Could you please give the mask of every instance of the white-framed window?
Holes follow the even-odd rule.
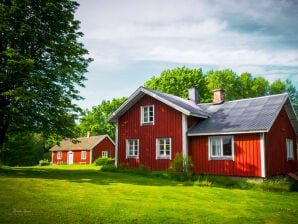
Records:
[[[149,105],[145,106],[142,106],[141,109],[141,122],[142,126],[144,123],[145,125],[148,124],[154,124],[154,105]]]
[[[171,138],[157,138],[156,141],[156,159],[171,159]]]
[[[81,159],[84,160],[86,159],[86,151],[81,151]]]
[[[208,145],[209,157],[210,160],[233,160],[234,158],[234,140],[233,136],[211,136],[213,137],[209,137]]]
[[[108,151],[102,151],[102,157],[108,157]]]
[[[139,156],[139,139],[127,139],[126,142],[126,158],[138,158]]]
[[[58,151],[57,154],[57,158],[58,160],[62,159],[62,151]]]
[[[294,160],[294,156],[293,145],[293,141],[292,139],[288,139],[287,137],[286,142],[287,156],[287,160]]]

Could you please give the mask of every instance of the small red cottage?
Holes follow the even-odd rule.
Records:
[[[223,89],[214,90],[214,103],[201,104],[197,102],[198,93],[195,88],[189,89],[189,99],[183,99],[176,96],[141,87],[130,96],[126,102],[117,109],[109,119],[109,122],[114,123],[116,127],[116,165],[124,165],[135,169],[141,164],[152,170],[166,170],[172,160],[178,152],[185,156],[191,156],[194,163],[194,172],[218,175],[265,177],[283,174],[295,171],[297,167],[297,158],[296,141],[298,134],[298,122],[293,108],[287,94],[282,94],[225,102]]]
[[[90,164],[95,161],[99,157],[115,157],[115,144],[108,135],[92,136],[90,132],[88,132],[87,137],[78,138],[78,143],[74,143],[70,140],[64,140],[60,142],[60,146],[57,145],[48,150],[52,152],[52,164],[74,164],[72,163],[79,164]]]

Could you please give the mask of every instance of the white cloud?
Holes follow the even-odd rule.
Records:
[[[85,35],[82,40],[94,59],[90,67],[89,77],[98,76],[105,79],[105,85],[114,91],[110,93],[106,90],[95,94],[101,98],[105,94],[111,95],[125,93],[133,86],[131,82],[140,83],[142,81],[131,78],[142,72],[134,70],[133,63],[151,66],[163,64],[182,64],[205,65],[222,69],[229,68],[238,72],[249,72],[255,75],[263,75],[270,81],[286,77],[294,81],[298,88],[298,37],[294,28],[298,26],[298,7],[294,7],[295,2],[286,0],[280,1],[271,0],[258,2],[243,0],[215,1],[201,0],[149,0],[86,0],[79,1],[80,5],[75,17],[81,21],[81,29]],[[96,83],[103,81],[91,79],[87,87],[92,89],[96,92],[101,90]],[[270,66],[279,66],[279,68],[270,68]]]

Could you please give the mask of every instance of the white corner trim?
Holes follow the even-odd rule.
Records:
[[[92,159],[93,149],[94,148],[90,149],[90,159],[89,157],[90,161],[90,166],[92,163]],[[86,152],[87,154],[87,151]]]
[[[188,155],[188,150],[187,133],[187,115],[186,115],[182,113],[182,153],[183,157],[187,157]]]
[[[265,135],[264,133],[260,133],[260,151],[261,167],[261,177],[266,177],[266,167],[265,152]]]
[[[115,167],[118,167],[118,119],[117,122],[115,124]]]

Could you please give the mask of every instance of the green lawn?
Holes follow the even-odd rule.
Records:
[[[298,192],[268,192],[257,190],[228,189],[216,187],[184,186],[183,183],[170,180],[165,180],[158,178],[143,177],[135,174],[102,172],[98,167],[90,166],[56,166],[52,167],[11,168],[5,167],[0,168],[0,223],[137,223],[298,223]]]

